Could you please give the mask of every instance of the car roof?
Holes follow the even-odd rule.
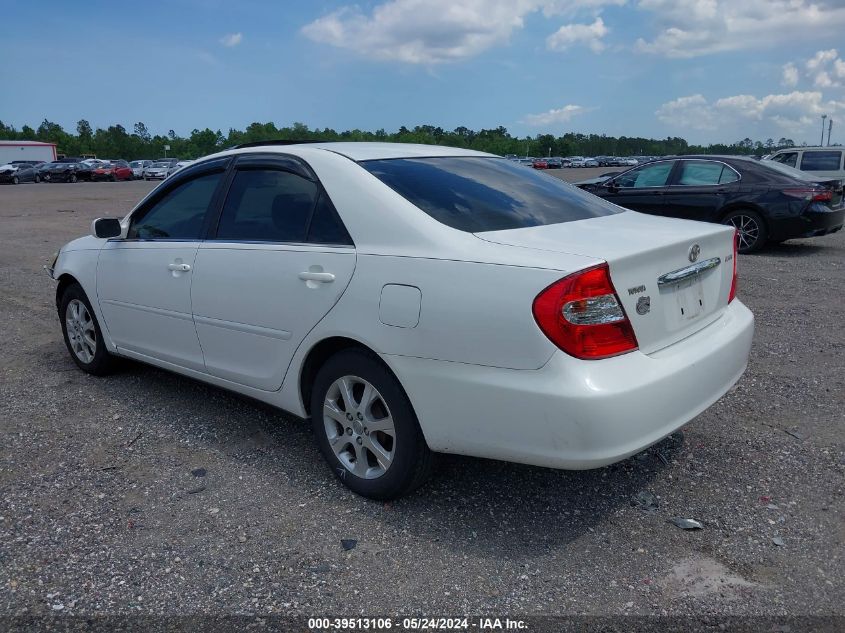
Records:
[[[299,150],[306,149],[310,150],[319,149],[333,152],[344,156],[354,161],[361,161],[387,159],[435,157],[492,157],[496,155],[467,149],[433,145],[371,142],[319,142],[313,143],[275,145],[271,144],[263,145],[253,145],[248,148],[236,149],[231,153],[252,153],[259,152],[264,153],[271,152],[276,153],[299,154]]]

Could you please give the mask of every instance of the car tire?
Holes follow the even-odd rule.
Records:
[[[764,222],[762,218],[757,212],[746,209],[740,209],[729,212],[722,220],[722,224],[732,226],[738,230],[738,252],[744,254],[752,253],[761,249],[765,244],[767,240],[767,230]]]
[[[315,376],[311,397],[311,421],[318,446],[338,479],[357,494],[376,500],[389,500],[408,494],[426,482],[432,472],[434,456],[426,443],[410,401],[398,380],[376,355],[364,350],[352,349],[342,351],[328,359]]]
[[[11,180],[12,184],[16,185],[20,183],[19,178],[18,176],[13,176]]]
[[[68,177],[68,181],[71,183],[76,183],[78,179],[76,174],[72,174]]]
[[[40,175],[36,175],[34,178],[34,182],[37,184],[41,182],[41,178]]]
[[[95,314],[83,289],[77,282],[65,288],[59,306],[59,315],[64,341],[72,359],[80,369],[88,373],[99,376],[106,375],[113,372],[116,368],[118,359],[107,350]]]

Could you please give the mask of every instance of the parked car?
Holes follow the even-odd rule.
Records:
[[[523,166],[531,167],[533,168],[534,161],[535,159],[527,157],[518,160],[518,163]]]
[[[17,184],[25,182],[40,182],[41,178],[38,169],[42,163],[35,161],[13,161],[10,163],[0,166],[0,183],[6,183]]]
[[[155,161],[150,167],[145,170],[144,175],[144,180],[165,179],[177,169],[178,160],[173,159]]]
[[[533,160],[532,167],[535,169],[548,169],[549,167],[547,160],[544,158],[538,158]]]
[[[133,170],[125,160],[116,160],[99,166],[93,170],[92,180],[97,181],[110,180],[108,181],[133,180]]]
[[[185,167],[193,163],[195,161],[191,160],[181,160],[176,163],[176,164],[174,172],[184,168]]]
[[[586,168],[588,167],[591,168],[598,167],[599,165],[598,161],[596,159],[592,158],[585,158],[583,161],[582,166]]]
[[[584,157],[578,156],[570,156],[569,159],[569,167],[575,168],[579,168],[584,167],[584,161],[585,161]]]
[[[626,208],[651,214],[720,223],[733,226],[738,230],[739,252],[748,253],[758,250],[768,241],[778,242],[793,238],[823,235],[842,229],[845,212],[843,197],[843,180],[809,180],[800,171],[775,168],[772,164],[743,157],[702,155],[653,161],[609,177],[576,183],[579,187]]]
[[[797,147],[778,151],[765,160],[771,160],[807,172],[824,177],[845,179],[845,150],[841,147]]]
[[[125,217],[94,220],[92,234],[65,245],[48,268],[58,284],[56,297],[62,331],[71,358],[84,371],[98,375],[112,370],[117,356],[136,359],[248,395],[311,420],[317,442],[333,472],[351,490],[374,499],[394,498],[424,483],[436,450],[559,468],[591,469],[626,458],[682,427],[731,388],[746,368],[753,332],[753,315],[736,297],[734,229],[628,212],[567,184],[492,155],[457,148],[379,143],[250,146],[205,157],[168,178]]]
[[[43,175],[44,181],[52,183],[59,182],[68,182],[73,183],[84,180],[91,181],[93,174],[93,168],[88,164],[81,162],[63,162],[59,161],[52,164]]]
[[[562,169],[562,158],[558,157],[554,157],[546,159],[548,169]]]
[[[132,170],[134,179],[140,179],[144,178],[145,170],[151,166],[152,166],[153,162],[152,160],[138,160],[128,163]]]

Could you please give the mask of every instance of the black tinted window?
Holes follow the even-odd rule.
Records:
[[[327,195],[323,193],[319,198],[308,230],[307,243],[328,244],[351,245],[352,241]]]
[[[800,169],[804,171],[836,171],[840,169],[842,152],[838,151],[805,151],[802,157]]]
[[[440,157],[436,158],[377,160],[361,162],[362,166],[398,193],[432,217],[450,227],[469,232],[479,232],[510,229],[560,223],[621,212],[618,208],[552,176],[535,172],[505,159],[497,158]]]
[[[201,239],[204,218],[222,174],[215,173],[199,177],[181,184],[169,192],[145,213],[133,219],[128,234],[128,238],[147,239]]]
[[[307,228],[318,194],[317,184],[284,170],[238,170],[227,197],[217,232],[217,239],[247,241],[305,242]]]

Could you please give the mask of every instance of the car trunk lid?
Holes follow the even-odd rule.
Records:
[[[635,332],[640,350],[647,354],[657,351],[693,334],[719,318],[727,305],[733,276],[733,229],[721,225],[658,217],[628,211],[623,213],[565,223],[475,234],[478,238],[503,245],[593,257],[607,262],[616,291]]]

